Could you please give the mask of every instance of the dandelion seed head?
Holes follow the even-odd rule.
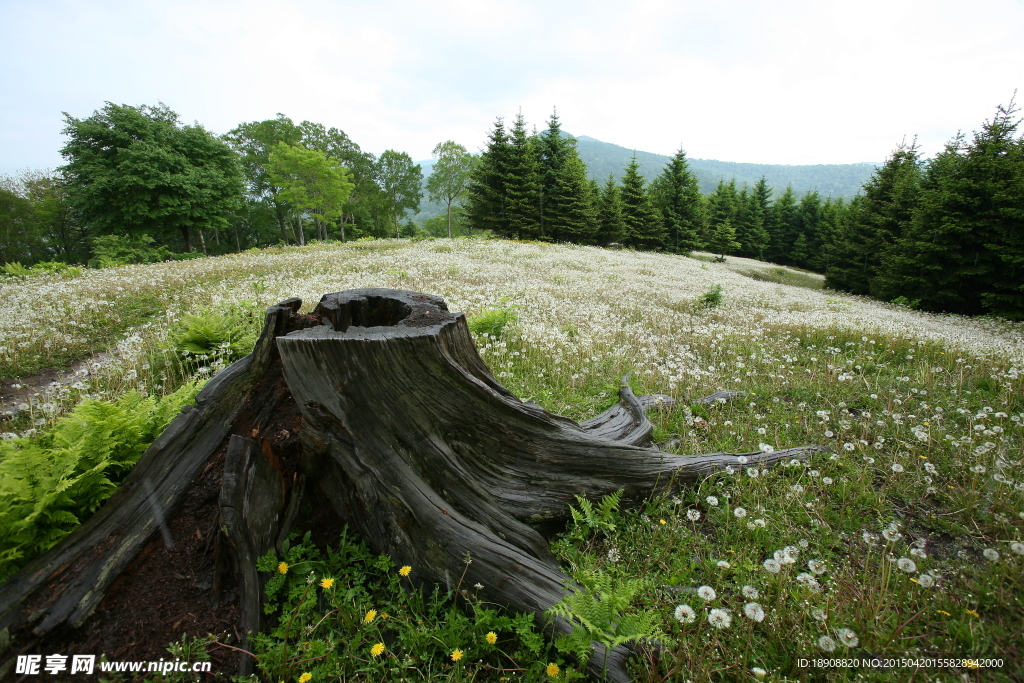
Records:
[[[744,607],[744,614],[749,618],[756,622],[762,622],[765,617],[765,613],[762,607],[757,602],[749,602]]]
[[[727,610],[719,608],[710,610],[708,617],[708,622],[714,627],[718,629],[725,629],[731,625],[731,615]]]
[[[696,614],[693,608],[686,604],[680,604],[675,609],[674,614],[674,618],[681,623],[692,623],[696,618]]]
[[[698,587],[697,593],[698,597],[699,597],[705,601],[709,601],[713,600],[717,597],[717,593],[712,587],[705,585]]]
[[[742,594],[747,598],[751,600],[756,600],[759,596],[759,592],[757,588],[751,585],[746,585],[742,587]]]
[[[836,643],[831,637],[827,636],[820,636],[817,642],[819,648],[827,652],[833,652],[836,648]]]
[[[840,628],[836,634],[841,645],[848,648],[856,647],[859,643],[859,639],[855,632],[848,628]]]
[[[899,558],[897,561],[897,567],[902,571],[906,573],[913,573],[917,571],[916,563],[912,560],[908,558]]]
[[[746,516],[747,512],[745,508],[741,507],[734,508],[734,515],[738,518],[742,518]]]
[[[781,569],[781,565],[779,561],[772,558],[768,558],[770,559],[765,560],[763,564],[764,569],[770,573],[775,574],[779,573]]]
[[[985,548],[982,553],[984,557],[988,560],[992,561],[996,561],[1000,558],[1000,554],[995,549],[989,548]]]

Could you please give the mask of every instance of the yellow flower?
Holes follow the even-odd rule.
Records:
[[[381,616],[382,620],[386,620],[389,618],[389,614],[387,613],[381,613],[380,618]]]
[[[549,663],[546,668],[546,673],[548,676],[553,678],[558,676],[560,670],[557,664]]]
[[[334,578],[325,578],[320,581],[320,586],[325,589],[329,589],[333,587],[334,582]]]
[[[299,676],[298,681],[300,683],[307,683],[312,679],[312,675],[309,672],[305,672]]]
[[[946,616],[951,616],[951,614],[943,610],[938,610],[938,612]]]
[[[485,637],[486,642],[492,645],[496,644],[497,638],[496,633],[492,632],[488,632]]]
[[[289,565],[285,562],[281,562],[278,566],[277,570],[281,574],[286,574],[289,568]]]
[[[386,649],[383,643],[377,643],[372,646],[370,651],[372,656],[377,657],[384,653]]]
[[[407,577],[411,572],[411,566],[406,565],[408,566],[404,566],[399,569],[399,574],[403,577]]]
[[[450,657],[453,662],[457,662],[462,659],[464,654],[462,650],[457,648],[451,653]]]
[[[968,614],[975,617],[980,617],[980,615],[976,611],[969,609],[966,610],[967,615]]]
[[[371,608],[366,614],[363,620],[366,624],[373,622],[377,615],[377,611]]]
[[[660,519],[659,522],[661,525],[665,525],[667,524],[666,520],[662,519]]]

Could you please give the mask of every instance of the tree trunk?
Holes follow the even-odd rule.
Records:
[[[185,244],[185,252],[190,254],[193,250],[190,231],[186,225],[180,228]]]
[[[387,553],[399,565],[410,565],[419,581],[449,586],[461,576],[467,585],[482,584],[481,599],[536,615],[556,634],[572,630],[566,621],[543,616],[573,582],[558,565],[539,529],[566,519],[577,494],[593,500],[624,488],[626,499],[637,501],[682,482],[691,482],[726,466],[760,466],[821,450],[815,446],[766,453],[674,455],[647,446],[652,428],[644,410],[672,404],[669,396],[635,396],[623,382],[620,403],[581,424],[519,399],[496,381],[475,349],[463,313],[450,313],[440,297],[397,290],[363,289],[325,295],[311,315],[298,315],[299,300],[290,300],[269,309],[264,330],[253,353],[216,376],[145,454],[116,495],[72,535],[0,588],[0,628],[16,637],[42,637],[59,625],[81,627],[111,584],[170,513],[211,455],[227,445],[219,502],[222,528],[240,589],[242,633],[259,631],[263,578],[255,570],[256,558],[279,545],[290,529],[307,479],[376,553]],[[294,416],[294,451],[276,448],[266,435],[269,424],[291,411]],[[632,651],[622,646],[609,654],[607,681],[628,682],[625,661]],[[597,644],[587,671],[600,679],[604,653]],[[708,403],[743,392],[723,392],[701,400]],[[241,675],[252,672],[252,661],[242,660]]]

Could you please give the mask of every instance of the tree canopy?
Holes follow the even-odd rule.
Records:
[[[133,107],[109,103],[86,119],[77,119],[65,113],[67,142],[61,152],[68,162],[63,168],[72,191],[74,206],[84,220],[99,233],[167,235],[174,232],[181,233],[186,251],[192,251],[191,228],[227,228],[229,214],[238,207],[242,188],[242,177],[237,159],[228,146],[199,125],[182,125],[177,114],[164,105]]]

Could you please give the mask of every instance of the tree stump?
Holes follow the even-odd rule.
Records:
[[[639,500],[675,484],[694,481],[726,466],[760,466],[826,449],[810,446],[765,453],[674,455],[647,445],[652,427],[644,412],[653,405],[671,405],[670,396],[635,396],[624,381],[619,404],[581,424],[520,400],[496,381],[477,352],[463,314],[450,312],[440,297],[400,290],[360,289],[325,295],[310,316],[297,314],[301,301],[291,300],[270,308],[255,352],[218,374],[146,453],[116,495],[77,531],[0,588],[0,628],[11,639],[44,636],[55,628],[80,628],[110,585],[158,528],[214,451],[227,447],[219,504],[224,538],[241,592],[242,633],[259,631],[263,581],[255,570],[255,559],[280,544],[288,532],[308,481],[362,537],[374,552],[387,554],[399,565],[410,565],[420,581],[451,587],[461,576],[466,585],[481,584],[481,598],[513,610],[537,614],[555,634],[571,630],[569,623],[542,614],[561,599],[572,582],[557,564],[540,529],[566,519],[577,494],[593,499],[624,489],[625,499]],[[300,453],[275,446],[261,431],[282,411],[298,409]],[[621,646],[607,656],[607,681],[630,681],[624,664],[632,650]],[[604,652],[596,643],[588,672],[600,679]],[[742,393],[724,392],[699,400],[708,402]],[[245,658],[240,672],[250,674],[253,662]]]

